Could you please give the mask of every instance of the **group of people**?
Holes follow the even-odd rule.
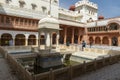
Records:
[[[86,43],[83,39],[82,46],[82,52],[85,46],[86,48]],[[90,41],[90,44],[89,42],[90,45],[90,49],[92,46],[92,41]]]
[[[86,43],[83,39],[82,44],[82,52],[83,50],[86,46]],[[66,46],[69,46],[71,44],[68,42],[67,41]],[[90,44],[89,42],[90,45],[90,49],[92,46],[92,41],[90,41]]]

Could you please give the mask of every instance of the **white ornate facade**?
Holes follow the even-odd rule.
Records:
[[[59,20],[59,25],[62,30],[59,31],[60,35],[59,43],[66,44],[66,42],[70,42],[72,44],[76,43],[80,44],[84,39],[88,44],[91,40],[94,44],[105,44],[113,45],[112,40],[116,38],[117,40],[117,45],[120,45],[120,39],[119,35],[120,31],[119,26],[120,26],[119,21],[120,23],[120,19],[119,17],[115,18],[107,19],[102,18],[98,19],[98,15],[97,10],[98,12],[98,8],[97,4],[94,3],[89,1],[90,0],[81,0],[76,3],[75,4],[74,10],[69,10],[62,8],[59,7],[59,0],[52,0],[51,7],[51,16]],[[49,1],[51,0],[0,0],[0,39],[1,45],[8,45],[10,40],[12,40],[14,41],[14,45],[38,45],[38,23],[42,18],[46,17],[50,9],[49,8]],[[56,33],[53,33],[52,35],[53,41],[52,39],[54,45],[56,42]],[[41,42],[44,43],[44,40],[46,36],[45,37],[43,33],[43,36],[41,36]]]

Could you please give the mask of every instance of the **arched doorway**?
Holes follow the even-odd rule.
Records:
[[[78,35],[74,35],[74,43],[77,44],[78,42]]]
[[[89,37],[89,43],[93,43],[94,42],[93,37]]]
[[[25,35],[21,34],[17,34],[15,38],[15,45],[20,46],[25,45]]]
[[[109,42],[108,37],[103,37],[102,43],[105,45],[109,45]]]
[[[46,36],[42,35],[40,37],[40,43],[41,45],[45,45],[45,37]]]
[[[62,36],[60,36],[59,42],[60,44],[64,44],[64,37]]]
[[[70,43],[71,45],[72,41],[72,29],[73,28],[69,27],[67,29],[67,34],[66,43]]]
[[[100,37],[96,37],[95,40],[95,44],[100,44],[101,40],[100,41]]]
[[[28,38],[28,45],[36,45],[36,36],[34,35],[30,35]]]
[[[83,39],[83,35],[80,35],[80,41],[81,43]]]
[[[56,39],[57,35],[58,34],[54,33],[52,35],[52,44],[56,44]]]
[[[117,37],[112,37],[112,46],[118,46],[118,41]]]
[[[5,33],[1,35],[1,46],[9,46],[10,44],[10,40],[12,40],[12,35],[8,33]]]

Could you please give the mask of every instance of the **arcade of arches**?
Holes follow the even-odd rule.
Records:
[[[37,44],[36,41],[37,40],[35,35],[29,35],[27,40],[27,38],[26,38],[24,34],[17,34],[14,38],[11,34],[7,33],[3,33],[1,36],[0,42],[1,46],[14,46],[14,45],[18,46],[22,46],[27,45],[25,46],[30,45],[36,45]]]
[[[101,37],[95,36],[91,36],[93,37],[89,37],[89,44],[91,42],[96,45],[104,45],[115,46],[119,46],[120,45],[119,40],[120,42],[120,37],[116,36],[110,36],[112,37],[108,36],[99,36]]]
[[[87,30],[87,34],[85,28],[81,27],[70,26],[66,25],[60,25],[60,28],[63,29],[59,31],[60,36],[59,37],[59,43],[62,44],[66,44],[68,42],[71,44],[79,44],[84,40],[86,40],[88,44],[91,42],[96,45],[107,45],[116,46],[120,46],[120,38],[119,31],[120,33],[119,25],[114,23],[110,24],[109,25],[109,29],[108,27],[109,33],[108,30],[106,34],[106,32],[102,33],[101,32],[102,31],[101,28],[98,27],[98,29],[94,29],[98,31],[100,31],[96,33],[96,31],[94,33],[90,31],[89,30],[93,30],[92,28],[90,29],[90,27],[88,31],[88,27]],[[38,39],[36,35],[34,34],[29,34],[26,38],[25,34],[18,34],[14,35],[14,36],[9,33],[2,33],[0,37],[0,45],[3,46],[18,46],[22,45],[23,46],[34,45],[38,45]],[[54,33],[52,35],[52,44],[56,44],[56,35],[58,34]],[[40,44],[45,44],[45,37],[46,36],[42,35],[40,37]],[[101,30],[98,30],[99,29]]]
[[[110,24],[109,22],[107,26],[95,27],[87,28],[88,32],[88,37],[89,35],[88,40],[89,44],[91,42],[96,45],[103,45],[116,46],[120,46],[120,32],[119,34],[120,30],[120,26],[118,22],[117,24],[116,20],[115,22],[113,21],[112,23],[112,20]]]

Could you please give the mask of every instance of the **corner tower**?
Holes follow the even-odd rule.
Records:
[[[91,21],[97,20],[98,15],[97,11],[98,13],[98,8],[97,4],[94,3],[89,1],[90,0],[80,0],[82,1],[77,1],[79,2],[75,3],[76,10],[75,8],[76,13],[81,14],[82,15],[80,19],[79,17],[80,21],[81,22],[85,23],[90,21],[93,20]]]

